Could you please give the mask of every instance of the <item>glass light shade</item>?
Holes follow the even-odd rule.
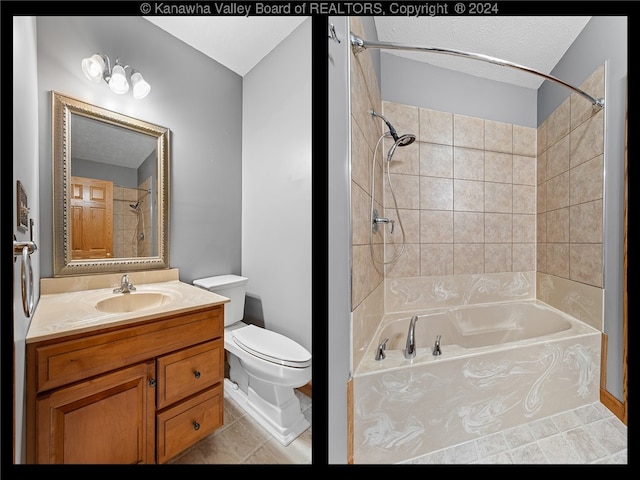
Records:
[[[134,98],[139,99],[146,97],[149,93],[151,88],[149,84],[145,81],[142,75],[138,72],[133,72],[131,76],[131,80],[133,87],[133,94]]]
[[[82,60],[82,69],[87,78],[94,83],[98,83],[102,80],[105,64],[104,60],[99,54],[95,54],[90,57],[86,58]]]
[[[128,92],[129,88],[129,84],[126,77],[126,73],[124,68],[120,65],[115,65],[112,70],[111,75],[108,82],[110,88],[114,93],[123,94]]]

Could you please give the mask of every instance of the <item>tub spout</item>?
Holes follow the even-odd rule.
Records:
[[[418,316],[413,316],[411,319],[407,336],[405,352],[404,353],[405,358],[410,359],[414,358],[416,355],[415,332],[415,326],[418,319]]]

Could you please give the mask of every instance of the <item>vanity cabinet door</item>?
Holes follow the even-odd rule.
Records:
[[[155,391],[154,385],[155,367],[153,362],[145,362],[76,384],[55,390],[37,399],[38,434],[37,439],[37,463],[94,464],[123,464],[154,463],[155,425]]]

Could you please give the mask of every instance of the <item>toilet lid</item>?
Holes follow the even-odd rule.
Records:
[[[278,333],[251,324],[233,331],[233,338],[236,344],[246,351],[258,357],[271,362],[286,366],[301,368],[309,366],[311,361],[311,355],[306,349],[291,339]]]

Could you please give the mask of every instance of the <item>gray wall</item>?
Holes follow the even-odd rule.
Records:
[[[51,199],[51,89],[111,110],[170,128],[170,212],[169,264],[180,271],[180,279],[185,282],[211,275],[231,273],[239,274],[241,267],[241,227],[242,77],[185,44],[141,17],[37,17],[38,47],[38,88],[40,155],[40,188],[43,199]],[[118,95],[111,92],[105,83],[95,85],[85,78],[80,67],[81,59],[97,52],[108,54],[113,61],[116,57],[140,71],[151,85],[151,94],[142,100],[135,100],[130,94]],[[40,248],[42,277],[53,276],[51,201],[43,201],[40,217],[36,221],[42,235]]]
[[[623,312],[622,308],[623,294],[623,226],[624,200],[624,150],[627,91],[627,74],[628,38],[627,17],[601,16],[593,17],[554,69],[551,74],[568,82],[579,86],[597,67],[606,62],[605,73],[605,157],[604,254],[604,330],[608,337],[606,390],[623,402]],[[538,124],[542,123],[566,98],[571,92],[546,82],[539,88],[538,105]]]
[[[311,19],[308,18],[243,77],[242,212],[242,275],[248,277],[246,311],[259,318],[266,328],[287,336],[312,352],[311,228],[312,224],[311,199],[311,156],[312,146],[311,103],[312,99],[311,84]]]
[[[381,50],[381,95],[383,100],[475,117],[530,127],[536,127],[536,90],[516,86],[501,82],[494,81],[400,57]]]

